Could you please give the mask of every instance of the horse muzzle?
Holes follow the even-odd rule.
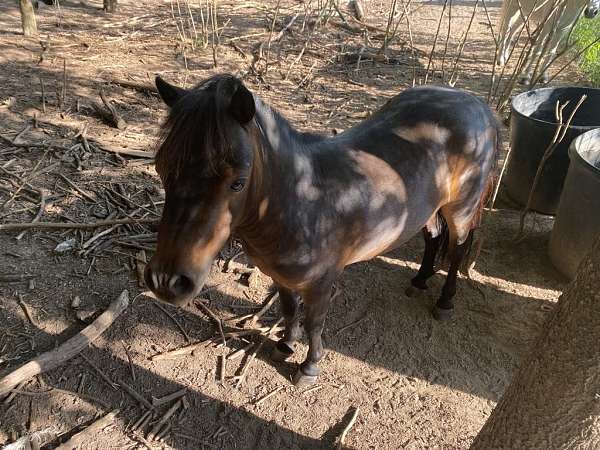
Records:
[[[144,274],[144,280],[147,286],[156,296],[160,300],[178,306],[184,306],[198,294],[202,288],[209,274],[210,266],[196,273],[188,273],[181,271],[172,271],[162,270],[151,260],[146,267]]]

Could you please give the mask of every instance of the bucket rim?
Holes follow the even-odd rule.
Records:
[[[531,121],[546,125],[550,125],[556,127],[557,123],[556,121],[550,121],[534,118],[519,111],[515,106],[515,102],[519,99],[527,95],[536,92],[555,90],[553,91],[573,89],[582,90],[583,89],[596,92],[600,97],[600,88],[596,88],[584,86],[559,86],[557,87],[547,87],[530,90],[521,93],[512,98],[511,103],[511,112]],[[588,125],[584,126],[578,125],[570,125],[568,129],[581,130],[592,130],[600,127],[600,124],[596,125]]]
[[[599,168],[592,164],[585,158],[580,154],[577,147],[580,145],[581,141],[587,138],[590,138],[590,135],[597,135],[598,142],[600,142],[600,128],[596,128],[588,131],[580,135],[573,140],[570,145],[568,153],[572,164],[578,162],[580,167],[591,171],[597,175],[600,175],[600,168]]]

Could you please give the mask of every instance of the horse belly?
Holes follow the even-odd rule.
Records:
[[[377,256],[388,252],[398,247],[408,241],[422,229],[426,221],[417,221],[408,219],[407,214],[403,214],[395,220],[391,219],[385,219],[379,223],[354,244],[348,253],[344,266],[358,262],[369,260]]]

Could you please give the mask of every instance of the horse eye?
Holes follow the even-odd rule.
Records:
[[[231,188],[233,191],[238,192],[242,190],[244,188],[246,180],[245,178],[242,178],[238,179],[232,183]]]

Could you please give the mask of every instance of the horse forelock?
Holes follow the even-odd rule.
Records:
[[[215,175],[219,174],[219,169],[230,157],[231,147],[228,141],[225,127],[227,123],[225,116],[227,114],[226,105],[228,93],[227,87],[234,78],[226,75],[217,75],[198,84],[172,106],[166,119],[161,128],[159,143],[155,158],[156,167],[164,182],[168,183],[177,178],[186,165],[199,162],[206,163],[206,168]]]

